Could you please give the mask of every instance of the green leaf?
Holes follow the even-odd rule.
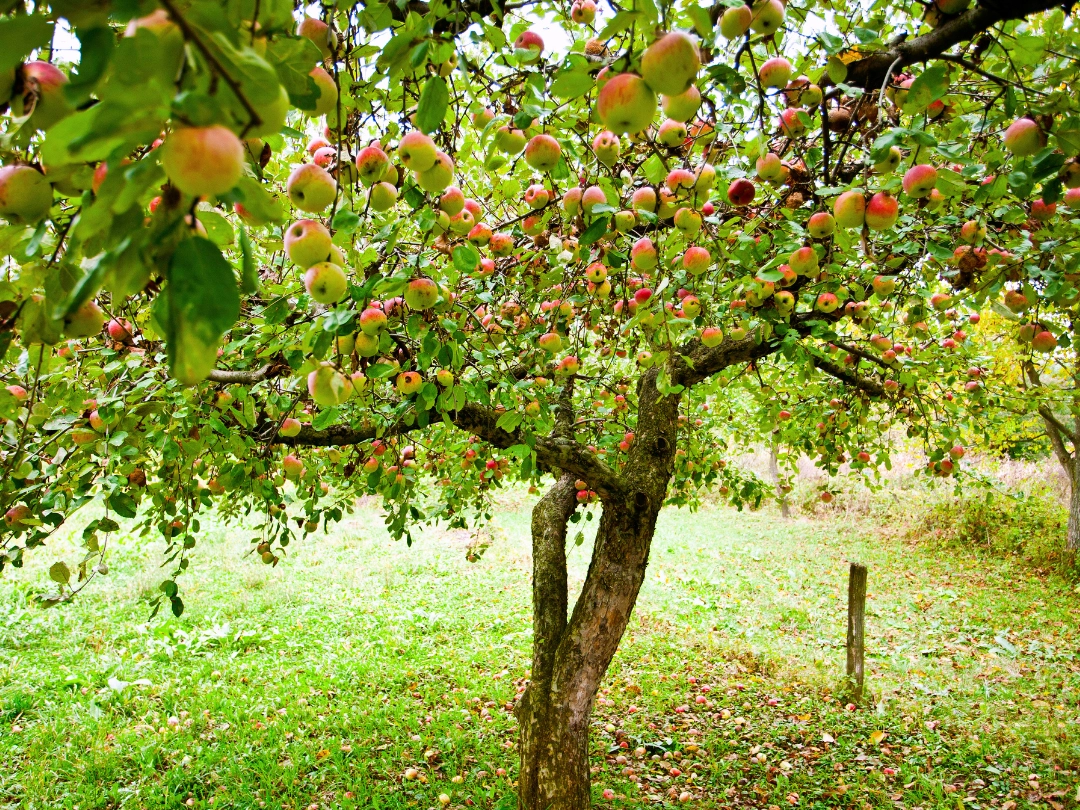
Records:
[[[550,92],[554,97],[569,99],[576,98],[584,95],[595,86],[595,80],[590,74],[579,71],[562,71],[555,78],[550,87]]]
[[[213,210],[196,210],[196,217],[203,225],[207,232],[207,236],[211,241],[220,246],[229,245],[235,242],[235,233],[231,224],[223,215]]]
[[[75,106],[82,104],[107,71],[116,45],[116,35],[107,25],[86,30],[79,30],[77,34],[80,44],[80,58],[76,69],[72,71],[68,83],[64,89],[68,101]]]
[[[609,217],[608,215],[604,215],[595,220],[584,232],[579,239],[580,244],[587,246],[593,244],[607,232]]]
[[[111,257],[107,254],[90,262],[87,270],[72,288],[65,299],[53,309],[52,314],[53,319],[62,320],[80,307],[94,296],[100,288],[110,265],[108,259]]]
[[[244,294],[252,295],[258,291],[259,278],[253,254],[253,247],[246,228],[241,225],[240,232],[241,262],[241,289]]]
[[[516,411],[507,411],[501,415],[497,421],[496,426],[499,429],[509,433],[513,432],[524,419],[524,415]]]
[[[667,172],[661,159],[655,153],[651,157],[646,160],[642,167],[645,176],[651,184],[656,185],[660,184],[666,176]]]
[[[49,569],[49,576],[51,580],[59,584],[67,584],[70,580],[71,574],[67,565],[64,562],[60,561],[53,564]]]
[[[172,613],[175,617],[179,618],[184,611],[184,604],[182,600],[179,596],[175,596],[170,599]]]
[[[35,14],[0,18],[0,71],[6,71],[25,61],[32,51],[49,43],[53,35],[54,24],[46,19],[43,15]]]
[[[436,75],[429,78],[424,86],[419,99],[416,116],[417,127],[423,132],[429,134],[435,131],[442,125],[447,109],[449,101],[449,91],[445,80],[441,77]]]
[[[617,34],[629,28],[643,16],[640,13],[632,11],[619,11],[606,25],[597,38],[601,41],[606,41],[613,37]]]
[[[127,494],[120,492],[116,492],[109,497],[107,502],[110,508],[122,517],[130,519],[136,517],[138,507],[135,501]]]
[[[242,199],[242,204],[254,219],[261,223],[279,223],[284,221],[286,217],[286,212],[280,200],[270,194],[269,189],[253,177],[245,175],[240,180],[237,186],[237,190]]]
[[[236,322],[240,309],[239,294],[233,269],[218,247],[203,237],[192,237],[181,243],[170,261],[167,284],[155,303],[153,314],[165,335],[170,369],[173,376],[185,385],[192,385],[206,378],[215,363],[220,337]]]
[[[279,82],[287,91],[292,104],[301,110],[314,111],[319,95],[318,90],[310,74],[312,68],[320,62],[321,56],[317,46],[306,38],[276,37],[267,46],[266,59],[275,69]]]
[[[454,248],[452,255],[454,265],[460,272],[467,273],[473,272],[478,266],[480,262],[480,255],[471,244],[463,243]]]
[[[348,234],[353,233],[360,224],[360,217],[353,210],[346,208],[342,208],[336,212],[331,224],[332,229]]]
[[[948,91],[949,85],[947,68],[943,65],[935,65],[926,69],[913,81],[903,108],[906,113],[919,112],[926,109],[931,103],[944,97]]]

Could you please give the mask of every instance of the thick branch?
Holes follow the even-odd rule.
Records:
[[[886,73],[895,62],[895,70],[939,57],[955,45],[971,40],[980,33],[1005,20],[1021,19],[1057,7],[1071,7],[1072,2],[1063,3],[1058,0],[984,0],[980,4],[946,21],[927,34],[899,43],[887,50],[871,54],[849,65],[846,83],[869,91],[880,87],[886,78]]]
[[[883,397],[886,393],[884,386],[876,379],[860,375],[844,366],[815,355],[813,361],[816,368],[849,385],[876,397]]]
[[[617,499],[623,496],[622,483],[618,475],[596,455],[574,439],[552,435],[536,439],[534,448],[539,468],[549,471],[561,470],[583,480],[603,499]],[[277,435],[270,442],[290,446],[341,446],[358,444],[378,438],[401,435],[421,428],[415,421],[411,425],[401,422],[381,430],[375,427],[353,428],[339,425],[320,430],[305,425],[296,436],[288,437]],[[450,422],[460,429],[477,436],[492,446],[503,449],[526,442],[521,430],[505,431],[497,425],[499,414],[490,408],[468,402],[461,410],[446,413]]]
[[[1058,461],[1069,475],[1071,480],[1074,470],[1075,460],[1066,447],[1063,440],[1063,434],[1071,439],[1075,448],[1076,440],[1064,427],[1062,423],[1056,418],[1049,407],[1044,404],[1039,406],[1038,411],[1045,424],[1046,432]]]
[[[207,378],[210,382],[228,384],[239,384],[252,385],[285,373],[287,367],[280,364],[268,364],[260,368],[251,370],[212,369]]]
[[[563,474],[533,508],[531,529],[533,556],[533,663],[532,680],[544,684],[550,683],[556,652],[567,623],[568,595],[566,544],[568,522],[577,505],[573,475]]]

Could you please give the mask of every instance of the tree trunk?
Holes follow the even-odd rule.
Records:
[[[532,678],[517,708],[520,752],[519,810],[586,810],[590,807],[589,724],[596,693],[625,631],[643,581],[657,519],[674,466],[678,396],[662,396],[656,388],[656,369],[639,380],[639,415],[636,434],[622,478],[625,490],[604,503],[588,574],[569,621],[566,617],[568,604],[565,547],[568,520],[576,507],[573,476],[563,475],[534,508],[532,525],[534,637]]]
[[[1070,482],[1070,499],[1065,551],[1067,562],[1072,563],[1080,559],[1080,464],[1074,464],[1069,476]]]
[[[778,449],[776,444],[770,445],[769,466],[770,473],[773,477],[777,495],[781,509],[782,517],[786,519],[790,518],[790,509],[786,494],[783,490],[778,462]]]

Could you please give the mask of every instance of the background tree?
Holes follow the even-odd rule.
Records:
[[[993,303],[1051,314],[1073,306],[1072,229],[1054,203],[1076,204],[1080,178],[1074,25],[1060,4],[1047,2],[790,5],[774,0],[743,6],[639,2],[599,10],[593,3],[327,4],[317,18],[283,0],[16,3],[0,21],[0,100],[6,102],[0,192],[5,279],[0,285],[1,452],[0,567],[17,566],[80,506],[99,499],[108,511],[86,525],[84,559],[51,566],[55,605],[107,572],[107,539],[122,518],[165,540],[168,572],[154,604],[183,612],[179,575],[191,564],[203,510],[263,516],[252,547],[266,564],[277,565],[300,529],[309,533],[340,519],[360,493],[381,494],[390,531],[405,538],[418,520],[461,526],[490,515],[491,493],[510,477],[548,487],[534,509],[534,650],[530,684],[519,706],[522,808],[577,808],[589,806],[588,725],[595,694],[626,627],[645,573],[657,514],[666,503],[693,503],[700,488],[724,487],[737,504],[762,498],[762,486],[725,463],[722,434],[749,440],[763,432],[833,471],[850,460],[857,472],[887,462],[887,431],[901,425],[926,448],[928,473],[947,476],[956,469],[960,417],[978,419],[989,401],[971,367],[965,322]],[[571,600],[564,561],[568,527],[601,509],[591,565],[581,592]],[[55,45],[61,21],[80,42],[74,66]],[[754,427],[729,420],[750,403]],[[417,495],[431,487],[439,496],[426,512]]]

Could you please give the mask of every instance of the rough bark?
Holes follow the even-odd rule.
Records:
[[[1080,478],[1075,469],[1070,476],[1070,496],[1069,515],[1067,524],[1066,547],[1066,557],[1069,562],[1077,561],[1080,557]]]
[[[1038,410],[1043,422],[1054,453],[1066,474],[1070,485],[1070,496],[1065,547],[1066,563],[1072,563],[1080,554],[1080,467],[1075,454],[1080,444],[1080,419],[1074,419],[1075,429],[1070,431],[1066,426],[1053,412],[1048,405],[1041,405]],[[1073,450],[1068,449],[1066,442],[1072,443]],[[1037,377],[1032,374],[1032,378],[1037,381]]]
[[[531,681],[518,708],[521,745],[519,807],[523,810],[584,810],[589,807],[588,731],[594,701],[600,684],[624,634],[643,581],[657,519],[673,469],[676,434],[678,395],[662,396],[656,387],[657,373],[654,369],[639,382],[639,413],[638,428],[622,480],[623,496],[605,499],[589,570],[569,621],[565,621],[566,584],[565,553],[566,522],[574,509],[564,487],[572,485],[565,475],[534,509],[533,530],[534,560],[534,667]]]

